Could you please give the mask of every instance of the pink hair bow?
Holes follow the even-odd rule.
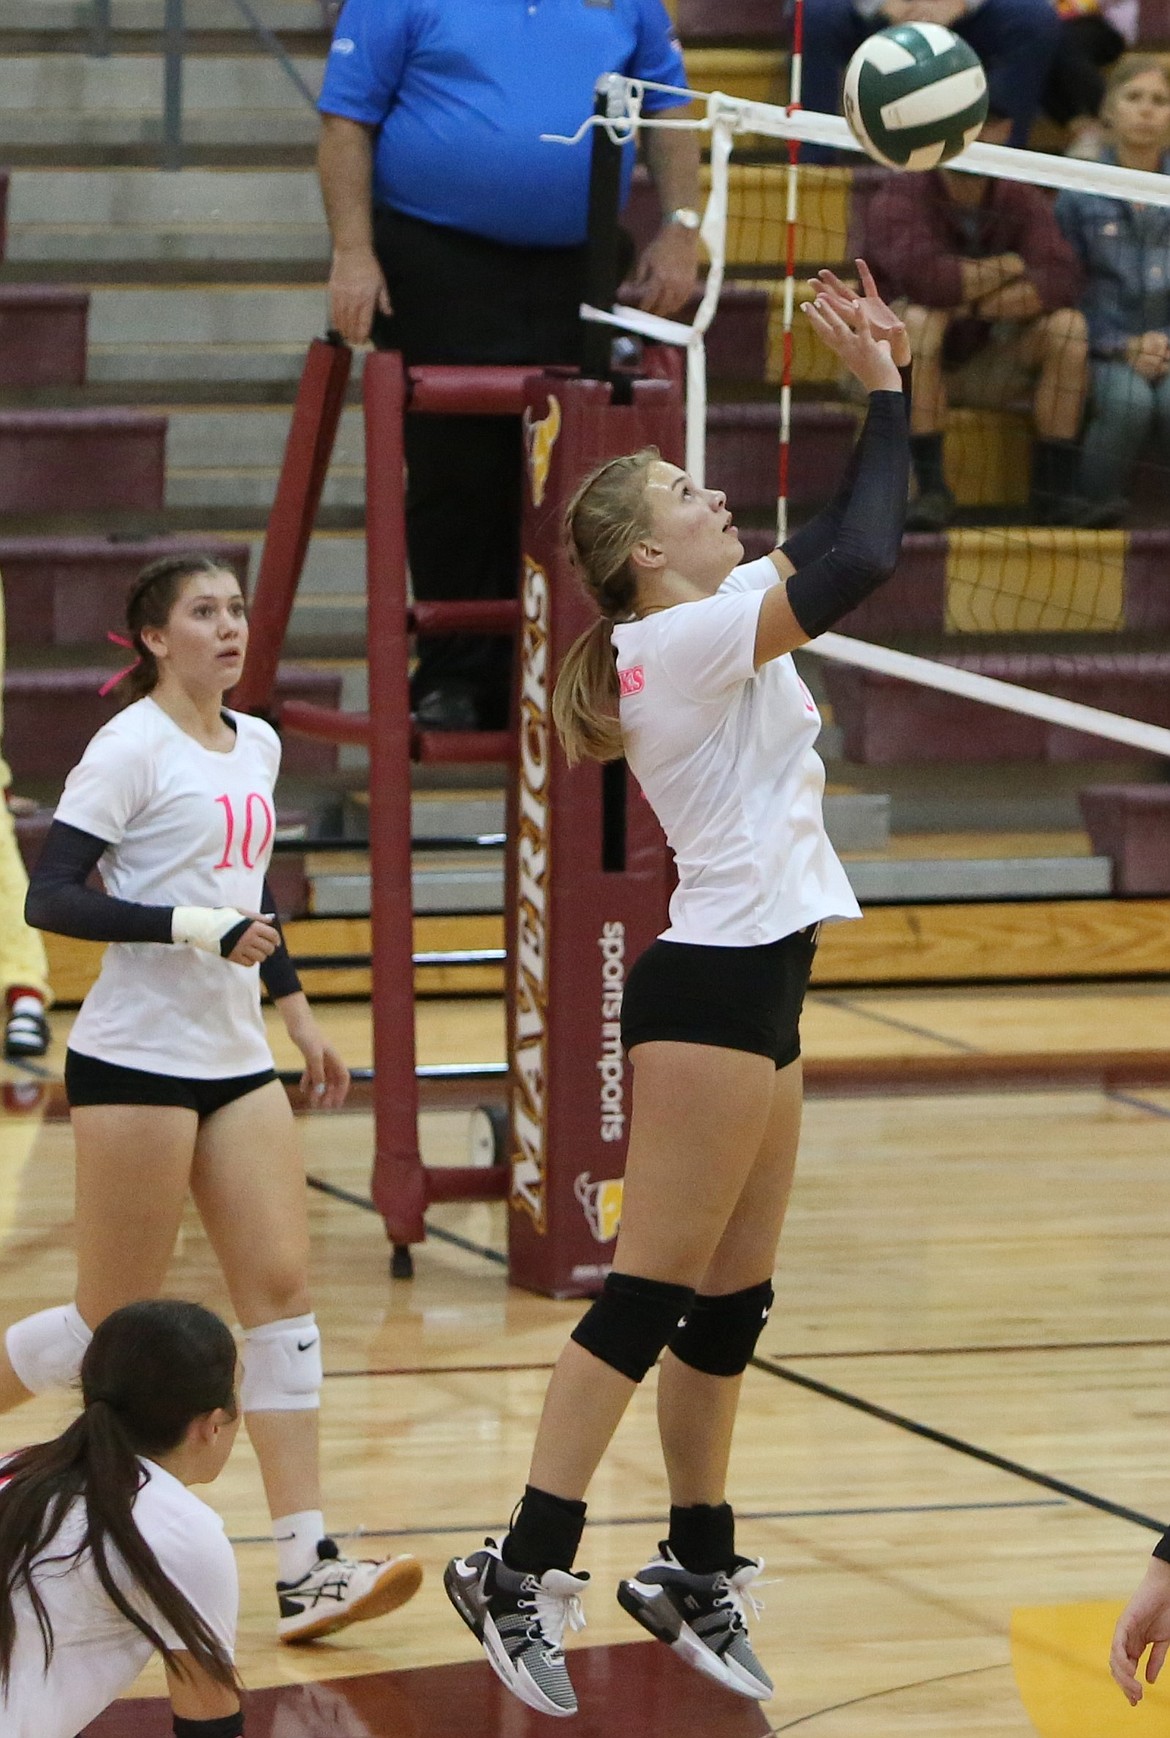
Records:
[[[136,655],[134,662],[127,666],[110,677],[98,688],[99,697],[103,698],[142,662],[141,657]],[[127,649],[133,649],[133,641],[118,633],[109,630],[106,637],[109,642]]]

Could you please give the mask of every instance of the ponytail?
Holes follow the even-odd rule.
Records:
[[[585,757],[603,762],[620,759],[624,753],[618,713],[620,693],[611,634],[614,622],[634,613],[637,583],[629,561],[635,545],[651,531],[645,488],[650,467],[660,456],[656,448],[648,447],[601,464],[580,483],[565,511],[565,532],[571,558],[583,586],[602,614],[599,620],[575,641],[561,664],[552,699],[553,718],[570,766]]]
[[[606,762],[620,759],[624,751],[618,713],[619,687],[611,638],[613,622],[602,616],[571,645],[561,665],[552,697],[552,716],[570,767],[585,758]]]
[[[40,1630],[46,1671],[55,1648],[51,1622],[36,1580],[36,1569],[53,1564],[73,1568],[88,1549],[100,1585],[113,1606],[176,1669],[176,1654],[118,1584],[113,1559],[120,1560],[135,1587],[179,1638],[182,1647],[211,1679],[228,1688],[239,1687],[233,1663],[204,1618],[166,1575],[133,1518],[134,1502],[148,1476],[139,1456],[159,1456],[178,1446],[193,1420],[219,1409],[234,1414],[235,1343],[225,1324],[198,1304],[154,1299],[117,1310],[97,1327],[81,1368],[84,1411],[55,1440],[24,1449],[2,1463],[0,1495],[0,1691],[8,1688],[16,1642],[16,1596],[26,1594]],[[54,1556],[45,1555],[74,1505],[84,1504],[85,1526],[78,1546]]]

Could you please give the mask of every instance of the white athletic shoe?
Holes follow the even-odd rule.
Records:
[[[503,1561],[499,1544],[488,1538],[484,1548],[449,1563],[443,1579],[448,1597],[462,1619],[476,1636],[497,1676],[525,1705],[556,1718],[575,1715],[579,1707],[566,1668],[562,1643],[566,1627],[577,1631],[586,1625],[579,1599],[588,1582],[588,1575],[550,1569],[540,1576],[510,1569]]]
[[[737,1557],[733,1572],[702,1575],[687,1573],[663,1543],[659,1558],[619,1584],[617,1597],[622,1607],[656,1638],[666,1643],[694,1668],[737,1693],[756,1700],[766,1700],[774,1694],[774,1685],[751,1647],[744,1610],[745,1599],[755,1613],[762,1607],[749,1588],[764,1566],[761,1560]]]
[[[406,1554],[382,1560],[354,1559],[342,1555],[333,1539],[323,1539],[318,1546],[318,1561],[298,1582],[276,1582],[280,1611],[278,1634],[283,1643],[309,1642],[353,1624],[391,1612],[407,1602],[418,1590],[423,1578],[422,1566],[416,1557]]]

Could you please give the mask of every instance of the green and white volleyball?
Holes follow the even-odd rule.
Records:
[[[858,143],[874,159],[894,169],[928,170],[956,156],[975,139],[986,117],[988,102],[986,76],[979,58],[965,41],[941,25],[922,23],[893,26],[871,36],[857,49],[846,71],[843,100],[845,117]]]

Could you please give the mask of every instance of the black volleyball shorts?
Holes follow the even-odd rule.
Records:
[[[621,1019],[623,1047],[628,1051],[646,1041],[668,1041],[699,1044],[740,1050],[769,1057],[780,1070],[800,1056],[799,1019],[816,948],[819,924],[770,943],[746,947],[712,946],[657,940],[636,960],[625,985]]]
[[[178,1107],[194,1110],[201,1121],[227,1105],[276,1079],[274,1068],[249,1075],[207,1080],[170,1076],[111,1063],[67,1049],[65,1069],[66,1096],[71,1109],[100,1104]]]

